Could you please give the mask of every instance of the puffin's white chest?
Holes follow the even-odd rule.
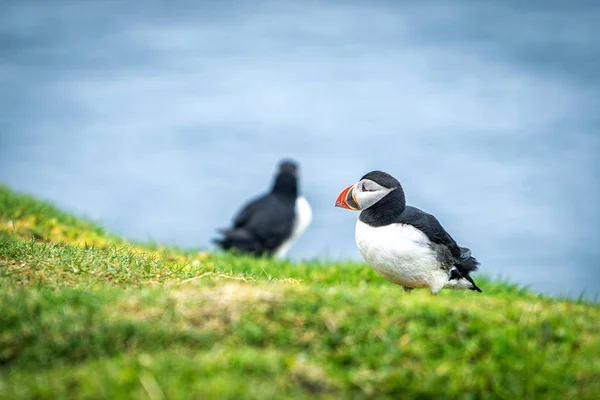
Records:
[[[312,210],[308,202],[305,198],[300,196],[296,199],[295,210],[295,218],[294,223],[290,237],[281,244],[279,248],[275,251],[275,258],[281,259],[285,257],[294,243],[302,234],[310,224],[312,220]]]
[[[429,288],[441,286],[448,280],[448,274],[442,268],[434,252],[429,245],[429,240],[425,234],[410,225],[400,224],[394,224],[378,227],[373,227],[358,220],[356,225],[355,238],[358,248],[366,262],[378,273],[390,281],[400,285],[412,288]]]

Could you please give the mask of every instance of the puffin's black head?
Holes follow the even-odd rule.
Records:
[[[287,197],[295,199],[297,197],[298,189],[297,190],[298,168],[297,163],[292,160],[287,159],[280,161],[276,177],[273,185],[272,192],[284,197]]]
[[[389,174],[385,172],[376,170],[368,173],[363,176],[360,180],[370,180],[385,188],[392,189],[401,188],[399,181]]]
[[[335,206],[352,210],[365,210],[378,204],[378,208],[385,207],[403,211],[405,207],[405,200],[403,191],[399,181],[387,173],[380,171],[371,171],[363,176],[360,181],[350,186],[341,192],[336,201]]]
[[[280,161],[279,166],[279,174],[284,173],[289,173],[297,177],[298,169],[297,163],[294,161],[289,159],[285,159]]]

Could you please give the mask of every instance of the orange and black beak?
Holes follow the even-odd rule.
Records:
[[[351,210],[361,210],[357,202],[356,198],[354,194],[354,190],[355,185],[352,185],[342,191],[338,197],[334,206],[344,208]]]

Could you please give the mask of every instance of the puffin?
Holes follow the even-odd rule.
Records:
[[[312,220],[312,209],[306,198],[299,194],[298,164],[294,160],[284,159],[279,162],[276,174],[270,192],[256,198],[246,203],[235,217],[231,228],[218,230],[222,237],[213,239],[213,242],[223,250],[231,250],[260,257],[265,256],[284,260],[292,246],[299,238],[310,224]]]
[[[429,289],[434,296],[443,288],[462,290],[467,289],[482,292],[469,274],[477,270],[479,263],[471,254],[471,249],[459,246],[434,216],[414,207],[407,205],[403,188],[397,179],[385,172],[375,170],[366,174],[356,183],[343,190],[337,198],[335,206],[360,212],[355,229],[355,240],[362,257],[378,274],[390,281],[403,287],[406,292],[419,288]]]

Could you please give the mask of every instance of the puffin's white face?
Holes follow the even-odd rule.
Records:
[[[355,184],[350,186],[341,192],[336,201],[335,206],[352,210],[363,210],[370,207],[375,204],[389,193],[396,188],[387,188],[369,179],[363,179]]]

